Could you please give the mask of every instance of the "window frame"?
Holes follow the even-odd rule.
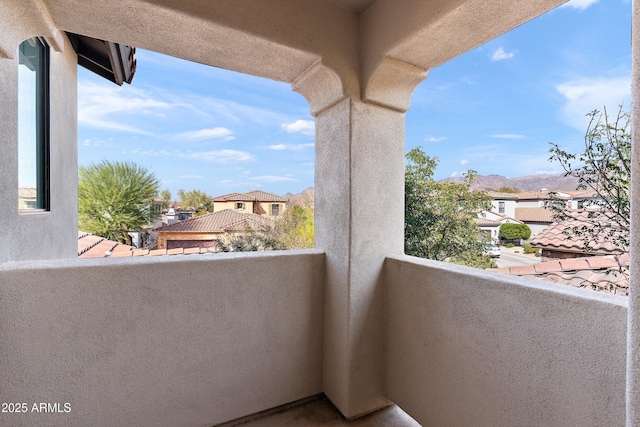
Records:
[[[51,210],[50,193],[50,163],[51,159],[50,134],[50,115],[51,111],[50,92],[50,47],[43,37],[32,37],[21,42],[18,48],[18,67],[24,64],[21,59],[26,57],[22,52],[23,46],[31,40],[35,41],[39,56],[37,65],[33,63],[36,81],[35,94],[35,120],[36,126],[35,135],[36,195],[36,208],[19,208],[19,214],[25,214],[47,212]],[[20,112],[18,112],[18,128],[20,128]],[[18,173],[20,169],[20,155],[18,155]],[[20,150],[20,140],[18,135],[18,153]],[[21,97],[20,90],[17,97]]]

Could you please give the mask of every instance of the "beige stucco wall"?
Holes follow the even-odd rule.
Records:
[[[489,427],[538,426],[623,426],[625,422],[625,363],[627,298],[451,265],[405,256],[387,258],[386,265],[386,353],[385,376],[388,397],[424,426],[485,426]]]
[[[216,212],[228,209],[236,210],[240,212],[249,213],[253,213],[253,203],[244,201],[244,209],[236,209],[236,204],[240,202],[214,202],[214,212]]]
[[[42,414],[36,413],[16,414],[0,413],[0,426],[179,426],[210,426],[322,392],[323,283],[324,255],[318,251],[284,252],[151,257],[139,258],[7,263],[0,267],[0,335],[2,339],[0,393],[3,402],[38,402],[71,403],[71,413]]]
[[[62,51],[54,49],[54,39],[47,38],[50,47],[50,101],[51,105],[50,120],[50,191],[51,201],[50,212],[18,214],[18,92],[18,55],[11,59],[0,57],[0,144],[0,198],[3,208],[0,218],[0,263],[13,260],[72,258],[77,256],[77,148],[77,100],[76,87],[77,57],[66,37],[60,36]],[[39,29],[26,24],[22,29],[17,21],[15,25],[3,27],[4,34],[0,36],[9,38],[16,32],[30,28],[28,37],[49,35],[45,28]],[[19,43],[13,47],[17,53]]]

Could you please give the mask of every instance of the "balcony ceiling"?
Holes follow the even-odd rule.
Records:
[[[352,11],[357,14],[359,14],[366,10],[367,8],[373,4],[377,0],[324,0],[326,1]]]

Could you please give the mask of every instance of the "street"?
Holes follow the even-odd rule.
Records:
[[[526,265],[535,264],[540,262],[540,258],[532,255],[526,255],[522,253],[523,249],[522,247],[518,247],[510,248],[501,247],[501,256],[495,259],[498,268]],[[519,253],[515,253],[515,251],[519,251]]]

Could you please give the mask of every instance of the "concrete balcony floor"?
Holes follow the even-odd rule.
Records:
[[[350,421],[346,420],[325,396],[321,395],[315,398],[307,399],[237,420],[223,424],[217,427],[232,427],[236,426],[249,427],[278,427],[335,426],[400,427],[420,427],[420,424],[395,405],[388,406],[366,416]]]

